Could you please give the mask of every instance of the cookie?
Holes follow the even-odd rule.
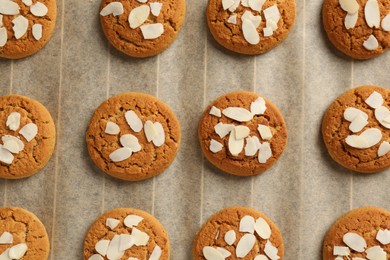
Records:
[[[85,239],[84,246],[84,260],[91,260],[118,259],[129,260],[141,259],[160,260],[168,260],[170,255],[170,248],[168,235],[161,223],[151,215],[141,210],[129,208],[117,208],[102,215],[92,224]]]
[[[295,0],[209,0],[207,10],[207,20],[210,31],[216,41],[225,48],[238,53],[250,55],[257,55],[269,51],[281,43],[286,38],[292,27],[295,21],[296,15],[296,5]]]
[[[12,1],[0,1],[0,57],[11,59],[20,59],[34,54],[44,47],[49,40],[53,32],[55,26],[57,10],[56,9],[56,0],[14,0]]]
[[[50,247],[48,235],[44,226],[38,218],[33,213],[20,208],[10,207],[8,208],[0,208],[0,259],[12,259],[35,260],[39,259],[44,260],[48,259],[50,250]]]
[[[330,106],[326,112],[322,124],[322,135],[328,151],[331,157],[341,165],[351,170],[363,173],[373,173],[381,171],[390,166],[390,110],[390,90],[376,86],[362,86],[348,91],[336,99]]]
[[[148,179],[161,173],[171,164],[175,157],[180,144],[180,126],[176,117],[170,108],[160,100],[152,96],[141,93],[124,93],[113,97],[102,103],[95,112],[90,122],[86,137],[87,144],[89,153],[92,159],[99,168],[111,176],[124,180],[133,181]]]
[[[277,226],[267,217],[261,213],[250,208],[240,207],[230,207],[222,210],[215,214],[204,224],[196,236],[193,245],[193,260],[215,260],[234,259],[253,260],[276,259],[283,259],[284,253],[284,246],[282,236]]]
[[[339,219],[337,221],[329,230],[324,240],[323,247],[323,260],[368,259],[386,260],[390,254],[390,212],[381,208],[371,207],[363,207],[351,211]]]
[[[322,12],[323,24],[326,32],[330,41],[339,51],[352,58],[360,60],[366,60],[378,56],[390,47],[390,0],[324,0]]]
[[[241,176],[249,176],[259,174],[270,168],[279,158],[283,152],[287,142],[287,129],[282,114],[276,106],[266,99],[255,93],[240,91],[227,94],[219,98],[210,104],[205,110],[199,123],[198,134],[200,145],[205,156],[214,166],[228,173]]]
[[[42,104],[35,100],[23,96],[13,95],[0,97],[0,177],[8,179],[18,179],[28,177],[36,173],[46,165],[51,157],[54,150],[56,139],[56,132],[53,120],[49,112]]]
[[[112,0],[103,0],[101,5],[100,18],[102,27],[105,34],[110,43],[118,50],[130,56],[140,58],[153,56],[160,53],[170,46],[178,34],[184,21],[185,13],[185,0],[125,0],[116,1]]]

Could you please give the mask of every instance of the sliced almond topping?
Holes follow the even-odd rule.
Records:
[[[106,125],[105,132],[106,133],[112,135],[116,135],[120,133],[120,128],[116,123],[109,121],[108,121]]]
[[[96,254],[92,255],[92,256],[87,259],[89,260],[104,260],[104,258],[102,256],[98,254]]]
[[[256,16],[252,14],[253,13],[249,11],[245,11],[243,15],[242,14],[241,19],[242,21],[246,20],[246,19],[251,21],[255,28],[258,28],[260,24],[262,19],[260,15],[256,15]]]
[[[220,230],[218,228],[215,238],[215,240],[217,240],[219,236],[220,232]]]
[[[279,21],[281,16],[278,8],[276,4],[264,10],[264,15],[266,20],[272,20],[277,24]]]
[[[221,253],[216,249],[212,247],[208,246],[207,246],[205,247],[204,247],[202,251],[203,251],[203,255],[206,259],[207,260],[225,260],[225,259]]]
[[[334,246],[333,251],[333,255],[336,256],[349,256],[350,252],[350,249],[348,247],[342,246]]]
[[[255,223],[254,228],[257,234],[263,239],[269,239],[271,235],[271,229],[269,225],[264,219],[260,217],[260,218],[257,219]]]
[[[23,3],[27,6],[31,6],[32,4],[32,0],[22,0]]]
[[[371,107],[375,109],[378,108],[383,105],[384,101],[383,96],[379,93],[375,91],[365,100],[365,103],[369,105]]]
[[[163,24],[159,23],[154,23],[156,24],[152,24],[144,25],[140,27],[143,35],[144,39],[155,39],[159,37],[164,33],[164,29]]]
[[[278,250],[268,239],[267,241],[264,248],[264,253],[272,260],[276,260],[281,258],[278,255]]]
[[[249,111],[246,109],[239,107],[229,107],[225,109],[222,112],[225,116],[236,121],[241,122],[248,122],[252,120],[253,118],[253,114]]]
[[[248,215],[246,216],[245,216],[240,220],[239,229],[240,232],[247,232],[252,234],[254,233],[254,229],[255,221],[253,217]]]
[[[20,259],[26,254],[28,247],[26,243],[20,243],[10,248],[8,254],[11,259]]]
[[[352,122],[349,126],[349,128],[352,132],[356,133],[360,131],[367,125],[368,125],[368,121],[363,115],[359,114]]]
[[[245,7],[249,7],[249,5],[248,0],[241,0],[241,5],[243,5]]]
[[[365,13],[365,17],[367,24],[370,28],[380,28],[380,12],[379,5],[377,0],[368,0],[365,6],[364,13]]]
[[[10,248],[6,249],[1,255],[0,253],[0,260],[12,260],[9,256],[9,252]]]
[[[138,2],[143,3],[147,3],[147,0],[137,0]]]
[[[13,235],[10,233],[6,231],[0,236],[0,244],[12,244],[13,242]]]
[[[125,113],[125,117],[126,121],[130,127],[133,131],[138,133],[139,132],[143,129],[143,126],[142,121],[134,111],[130,110]]]
[[[122,251],[118,248],[120,248],[120,235],[115,235],[111,241],[110,242],[107,250],[107,254],[106,254],[108,259],[121,259],[123,256],[125,252],[126,251]]]
[[[132,151],[131,149],[126,147],[121,147],[123,148],[119,148],[111,153],[109,156],[110,159],[114,162],[120,162],[125,160],[131,157],[132,153]]]
[[[143,219],[142,217],[135,215],[129,215],[124,219],[124,223],[126,227],[132,228],[138,225]]]
[[[112,218],[107,218],[106,221],[106,223],[105,223],[107,227],[108,227],[112,230],[113,230],[117,227],[120,222],[119,220]]]
[[[149,120],[147,122],[146,120],[144,127],[145,135],[147,139],[148,142],[151,142],[158,134],[156,127],[155,127],[154,123]]]
[[[227,244],[229,245],[233,245],[236,240],[236,234],[234,230],[229,230],[229,231],[225,233],[224,239]]]
[[[15,15],[19,14],[19,12],[20,8],[18,4],[12,1],[8,0],[0,0],[0,14],[7,15]]]
[[[8,37],[6,28],[2,27],[1,29],[0,27],[0,47],[6,46],[4,45],[7,43]]]
[[[134,244],[134,240],[132,236],[128,234],[121,234],[120,237],[120,241],[119,250],[122,251],[126,251],[126,250],[131,248]]]
[[[367,260],[367,259],[359,257],[352,257],[352,260]],[[340,259],[335,258],[337,259],[334,260],[340,260]],[[344,258],[340,258],[342,259],[341,260],[344,260]]]
[[[390,110],[386,107],[382,106],[376,109],[375,110],[375,117],[379,122],[381,125],[388,129],[390,129],[390,124],[389,120],[390,114]]]
[[[258,159],[259,163],[266,163],[268,159],[272,157],[272,152],[270,144],[271,143],[265,142],[263,143],[262,143],[260,148],[259,150]]]
[[[384,230],[380,229],[377,233],[376,238],[382,245],[386,245],[390,243],[390,231],[386,229]]]
[[[230,8],[230,7],[234,5],[235,1],[234,3],[234,0],[222,0],[222,6],[224,10],[226,10]]]
[[[230,133],[228,142],[228,146],[230,153],[234,156],[238,156],[241,152],[243,150],[244,144],[244,139],[238,140],[235,137],[235,129],[233,129]]]
[[[250,137],[246,138],[245,152],[245,156],[254,156],[259,149],[261,145],[259,140],[257,136],[252,136],[254,137],[248,136]]]
[[[157,132],[157,136],[152,140],[154,145],[158,147],[162,146],[165,142],[165,133],[162,124],[158,122],[155,122],[154,125]]]
[[[216,153],[220,152],[222,150],[223,146],[223,144],[222,144],[217,141],[213,139],[212,139],[210,143],[210,147],[209,148],[211,152]]]
[[[266,27],[267,28],[263,28],[263,31],[264,37],[268,37],[273,35],[273,31],[272,28]]]
[[[266,22],[266,28],[272,29],[272,31],[276,31],[278,27],[277,23],[271,19],[268,19]]]
[[[141,231],[134,227],[133,227],[131,236],[132,235],[134,240],[134,244],[137,246],[143,246],[147,245],[147,244],[149,240],[149,235],[146,233]]]
[[[0,27],[3,27],[4,23],[3,25],[3,15],[0,14]]]
[[[6,123],[6,125],[10,130],[15,131],[19,129],[20,125],[20,121],[21,117],[20,113],[16,112],[12,112],[8,117]]]
[[[158,17],[161,11],[162,7],[163,4],[158,2],[152,2],[154,3],[150,3],[151,12],[154,16]]]
[[[353,14],[347,14],[345,17],[344,24],[346,28],[347,29],[351,29],[355,27],[357,22],[359,13],[357,12]]]
[[[229,17],[227,21],[227,22],[233,24],[237,24],[237,14],[234,14],[230,16]]]
[[[258,126],[258,130],[262,139],[264,140],[268,140],[272,139],[273,135],[271,130],[270,127],[269,127],[265,125],[259,124]]]
[[[36,3],[31,5],[30,10],[30,11],[34,16],[41,17],[45,16],[48,12],[48,9],[45,4],[44,4],[40,2],[36,2]]]
[[[233,12],[237,9],[240,4],[241,0],[234,0],[234,4],[233,5],[229,7],[229,11],[232,12]]]
[[[359,135],[350,135],[346,138],[346,142],[349,146],[360,149],[364,149],[369,148],[377,144],[381,141],[382,137],[382,133],[379,129],[375,128],[369,128],[363,132]]]
[[[387,260],[387,255],[385,251],[379,246],[375,246],[370,248],[369,247],[366,251],[367,257],[369,260]]]
[[[263,98],[260,97],[255,100],[255,101],[251,103],[250,110],[252,114],[257,115],[263,115],[266,110],[267,109],[265,101]]]
[[[249,136],[250,130],[247,126],[236,126],[235,129],[235,137],[238,141],[239,140],[243,139]]]
[[[13,19],[12,22],[15,25],[11,28],[13,28],[15,38],[18,39],[19,39],[26,34],[28,27],[28,21],[24,16],[20,15]]]
[[[381,24],[383,30],[389,32],[390,30],[390,14],[389,14],[385,16],[382,21]]]
[[[348,107],[344,112],[344,119],[350,122],[352,122],[358,115],[362,115],[365,120],[368,120],[368,114],[358,109],[352,107]]]
[[[130,148],[132,152],[139,152],[141,149],[142,148],[141,145],[140,145],[137,137],[131,134],[125,134],[120,137],[120,142],[123,147],[125,147]]]
[[[159,260],[161,256],[162,252],[161,246],[160,248],[158,245],[156,245],[152,252],[151,256],[150,256],[149,260]]]
[[[334,259],[337,260],[344,260],[344,258],[340,256],[338,256]],[[353,258],[351,259],[355,260],[357,259]],[[362,259],[365,260],[367,259]]]
[[[223,138],[233,130],[235,126],[231,124],[225,124],[221,122],[214,127],[215,132],[221,137],[219,138]]]
[[[248,20],[249,19],[244,19],[242,25],[243,34],[246,41],[252,45],[256,45],[260,42],[260,38],[255,26],[253,25],[252,21]]]
[[[100,254],[102,256],[106,256],[108,248],[110,241],[111,240],[103,240],[105,239],[98,241],[95,246],[95,248],[96,252]]]
[[[378,41],[374,35],[370,35],[368,39],[363,43],[363,45],[366,49],[371,51],[376,50],[379,46],[379,45]]]
[[[18,143],[14,140],[9,140],[5,142],[4,141],[3,148],[8,150],[9,151],[14,154],[18,154],[20,152]]]
[[[360,7],[357,1],[355,0],[339,0],[339,3],[342,9],[350,14],[354,14],[354,13],[358,12],[358,11]]]
[[[244,258],[252,249],[255,244],[256,240],[256,237],[252,234],[245,234],[239,241],[236,248],[236,256],[240,258]]]
[[[126,260],[139,260],[139,259],[134,257],[130,257]]]
[[[18,138],[14,136],[9,135],[5,135],[3,136],[2,137],[2,141],[4,145],[3,149],[4,148],[8,150],[13,153],[17,153],[16,154],[20,152],[24,149],[25,146],[23,142]],[[9,150],[10,147],[6,145],[5,144],[10,141],[12,141],[16,143],[17,145],[18,146],[14,148],[13,151]]]
[[[355,233],[349,232],[343,236],[343,242],[352,249],[357,252],[364,252],[364,251],[367,246],[365,239],[361,236]]]
[[[111,2],[102,9],[100,13],[101,16],[107,16],[112,14],[114,16],[118,16],[123,14],[124,12],[124,8],[122,3],[120,2]]]
[[[34,24],[32,27],[32,32],[34,39],[36,39],[38,42],[42,37],[43,26],[40,24]]]
[[[130,13],[128,19],[129,24],[132,29],[138,28],[140,26],[146,21],[149,16],[150,12],[150,7],[147,5],[141,5],[141,6],[134,8]]]
[[[261,255],[257,255],[254,259],[255,260],[268,260],[267,256],[260,254]]]
[[[262,9],[262,7],[266,0],[248,0],[248,4],[249,6],[252,10],[260,12]]]
[[[13,162],[14,158],[14,157],[11,152],[10,153],[7,149],[3,148],[3,145],[0,145],[0,162],[2,162],[9,165],[10,164]]]
[[[226,250],[227,249],[220,247],[215,248],[221,253],[224,258],[227,258],[231,256],[231,255],[230,251]]]
[[[214,106],[213,105],[209,112],[210,115],[213,115],[217,117],[221,117],[221,110]]]

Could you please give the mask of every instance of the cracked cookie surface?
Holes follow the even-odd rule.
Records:
[[[179,122],[170,108],[160,100],[152,96],[141,93],[124,93],[113,97],[102,103],[95,112],[91,120],[86,136],[87,145],[89,153],[92,159],[99,168],[111,176],[124,180],[131,181],[135,181],[147,179],[157,175],[164,171],[173,161],[179,148],[181,135]],[[132,109],[144,123],[148,120],[161,123],[165,133],[165,142],[161,147],[156,147],[152,142],[148,142],[143,129],[141,132],[134,132],[126,122],[125,113]],[[121,147],[120,137],[125,134],[132,134],[137,138],[141,147],[140,151],[132,154],[130,158],[119,162],[114,162],[108,157],[112,152]],[[111,135],[104,132],[108,121],[116,123],[120,129],[119,135]]]
[[[373,173],[378,172],[390,167],[390,153],[384,156],[378,157],[378,149],[381,142],[367,149],[360,149],[349,146],[345,141],[348,135],[354,134],[349,129],[350,122],[344,119],[344,111],[349,107],[357,108],[364,112],[368,115],[368,124],[362,130],[373,128],[381,129],[382,135],[382,140],[386,141],[390,139],[390,130],[381,125],[374,115],[375,111],[364,101],[375,91],[379,93],[383,96],[384,102],[383,106],[390,108],[390,91],[386,88],[375,86],[362,86],[348,91],[336,99],[328,108],[323,119],[322,126],[322,135],[328,151],[331,157],[340,164],[351,170],[363,173]]]

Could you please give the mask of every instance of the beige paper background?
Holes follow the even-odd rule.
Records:
[[[58,140],[55,154],[42,172],[28,179],[15,181],[0,180],[0,205],[23,207],[35,213],[45,224],[51,240],[51,260],[83,259],[83,239],[90,224],[103,212],[118,207],[135,207],[152,213],[164,224],[171,238],[172,260],[191,259],[191,243],[198,228],[212,214],[225,207],[235,205],[251,206],[272,218],[280,228],[284,236],[286,251],[285,259],[321,259],[322,238],[331,224],[342,214],[353,208],[365,205],[374,205],[390,209],[388,190],[390,179],[389,170],[377,175],[365,176],[353,173],[339,166],[328,157],[320,135],[320,124],[323,113],[332,100],[351,87],[366,84],[375,84],[388,87],[389,53],[367,62],[352,61],[337,54],[328,43],[322,29],[320,15],[322,1],[297,0],[297,21],[289,37],[283,44],[267,54],[255,57],[240,56],[226,51],[217,45],[208,32],[205,20],[206,1],[187,0],[186,22],[178,38],[168,50],[156,57],[140,60],[125,57],[109,46],[101,31],[98,16],[100,0],[58,0],[58,18],[54,35],[46,47],[33,57],[17,61],[0,60],[0,95],[12,93],[27,95],[40,101],[49,109],[57,125]],[[153,179],[137,183],[126,183],[107,177],[95,167],[88,157],[84,139],[89,120],[96,107],[107,98],[124,91],[141,91],[158,96],[171,106],[178,116],[182,126],[182,146],[175,162],[165,173]],[[197,123],[205,106],[219,96],[231,91],[240,89],[259,92],[274,102],[281,110],[287,122],[289,137],[287,149],[278,163],[269,171],[259,176],[247,178],[232,177],[220,172],[203,159],[197,140]]]

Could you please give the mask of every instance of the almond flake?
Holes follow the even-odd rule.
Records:
[[[386,107],[382,106],[376,109],[375,110],[375,117],[379,122],[381,125],[388,129],[390,129],[390,124],[389,120],[390,114],[390,110]]]
[[[26,243],[21,243],[16,245],[12,247],[11,247],[8,254],[11,259],[20,259],[26,254],[28,247]]]
[[[234,230],[229,230],[229,231],[225,233],[224,239],[227,244],[229,245],[233,245],[236,240],[236,234]]]
[[[212,106],[209,112],[210,115],[213,115],[217,117],[221,117],[221,110],[214,106]]]
[[[130,257],[126,260],[139,260],[139,259],[134,257]]]
[[[45,4],[44,4],[40,2],[36,2],[36,3],[31,5],[30,7],[30,11],[34,16],[41,17],[45,16],[48,12],[48,9]]]
[[[263,98],[260,97],[255,100],[255,101],[251,103],[250,108],[251,113],[255,115],[263,115],[266,110],[267,109],[265,101]]]
[[[256,45],[260,42],[260,38],[255,26],[253,24],[250,20],[246,19],[244,19],[242,25],[242,29],[244,37],[247,42],[252,45]]]
[[[11,152],[10,153],[7,149],[3,148],[3,145],[0,145],[0,162],[2,162],[9,165],[10,164],[13,162],[14,158],[14,157]]]
[[[35,138],[37,134],[38,130],[38,128],[36,124],[32,123],[29,123],[24,126],[24,128],[23,126],[19,132],[19,134],[20,134],[29,142]]]
[[[134,111],[130,110],[125,113],[125,118],[127,123],[133,131],[138,133],[139,132],[143,129],[143,125],[142,121]]]
[[[251,9],[255,11],[261,12],[263,4],[264,4],[266,0],[248,0],[248,4]]]
[[[137,0],[138,2],[143,3],[147,3],[147,0]]]
[[[9,140],[5,142],[4,141],[3,148],[8,150],[9,151],[14,154],[18,154],[20,152],[18,143],[14,140]]]
[[[118,248],[120,248],[120,235],[115,235],[111,241],[110,242],[107,250],[107,254],[106,254],[108,259],[116,260],[122,258],[125,252],[126,251],[122,251]]]
[[[32,4],[32,0],[22,0],[23,4],[27,6],[31,6]]]
[[[243,150],[244,144],[244,139],[238,140],[235,137],[235,129],[233,129],[230,133],[228,142],[228,146],[230,153],[234,156],[238,156],[241,152]]]
[[[272,139],[273,135],[271,130],[270,127],[265,125],[259,124],[258,126],[258,130],[262,139],[264,140],[268,140]]]
[[[139,152],[141,149],[141,145],[140,145],[138,140],[137,137],[131,134],[125,134],[120,137],[120,142],[123,147],[125,147],[130,148],[132,152]]]
[[[162,7],[163,4],[158,2],[152,2],[154,3],[150,3],[151,12],[154,16],[158,17],[161,11]]]
[[[0,244],[4,245],[5,244],[12,244],[13,242],[13,235],[10,233],[6,231],[0,236]]]
[[[6,249],[0,256],[0,260],[12,260],[9,256],[9,252],[10,248]]]
[[[162,124],[158,122],[155,122],[154,125],[157,132],[157,136],[152,140],[153,144],[158,147],[162,146],[165,142],[165,133]]]
[[[390,30],[390,14],[389,14],[387,15],[386,15],[383,19],[381,23],[382,29],[387,32],[389,32]]]
[[[371,51],[376,50],[379,46],[379,45],[378,41],[374,35],[370,35],[368,39],[365,41],[364,41],[363,45],[366,49]]]
[[[159,37],[164,33],[164,29],[163,24],[159,23],[154,23],[156,24],[152,24],[144,25],[140,27],[143,35],[144,39],[155,39]]]
[[[255,260],[268,260],[267,256],[260,254],[261,255],[257,255],[254,259]]]
[[[267,241],[264,248],[264,253],[272,260],[276,260],[281,258],[276,254],[278,254],[278,250],[268,239]]]
[[[215,238],[215,240],[217,240],[219,236],[220,232],[220,230],[218,228]]]
[[[143,246],[147,245],[147,244],[149,240],[149,235],[146,233],[141,231],[134,227],[133,227],[131,236],[132,235],[134,240],[134,244],[137,246]]]
[[[273,31],[272,28],[266,27],[267,28],[263,28],[263,33],[264,37],[269,37],[273,35]]]
[[[119,220],[112,218],[107,218],[106,221],[105,225],[111,229],[112,230],[113,230],[117,227],[120,222]]]
[[[252,234],[245,234],[239,241],[236,248],[236,256],[240,258],[244,258],[252,249],[255,244],[256,240],[256,237]]]
[[[120,128],[116,123],[109,121],[108,121],[106,125],[105,132],[106,133],[112,135],[116,135],[120,133]]]
[[[124,223],[126,227],[132,228],[138,225],[143,219],[142,217],[135,215],[129,215],[124,219]]]
[[[352,257],[352,260],[367,260],[367,259],[359,257]],[[341,258],[341,260],[344,260],[344,258]],[[336,260],[340,260],[338,259],[336,258]]]
[[[240,140],[245,138],[249,136],[250,130],[247,126],[243,126],[239,125],[241,126],[236,126],[235,129],[235,136],[236,140]]]
[[[350,14],[354,14],[354,13],[358,12],[358,11],[360,7],[357,1],[355,0],[339,0],[339,3],[342,9]]]
[[[234,4],[233,5],[229,7],[229,11],[232,12],[233,12],[237,9],[240,4],[241,0],[234,0]]]
[[[162,252],[161,246],[160,248],[158,245],[156,245],[152,252],[151,256],[150,256],[149,260],[159,260],[161,256]]]
[[[227,249],[220,247],[215,248],[221,253],[224,258],[227,258],[231,256],[231,255],[230,251],[226,250]]]
[[[349,146],[360,149],[364,149],[369,148],[377,144],[381,141],[382,137],[382,133],[379,129],[375,128],[369,128],[363,132],[359,135],[350,135],[346,138],[346,142]]]
[[[276,4],[264,10],[264,15],[266,20],[272,20],[277,24],[279,21],[281,16],[278,8]]]
[[[269,225],[264,219],[260,217],[260,218],[257,219],[255,223],[254,228],[257,234],[263,239],[269,239],[271,235],[271,229]]]
[[[3,15],[0,14],[0,27],[3,27],[4,26],[3,21]]]
[[[360,131],[367,125],[368,125],[368,121],[363,115],[359,114],[352,122],[349,126],[349,130],[355,133],[359,132]]]
[[[106,256],[108,248],[110,241],[111,240],[101,240],[96,243],[95,248],[96,252],[100,254],[102,256]]]
[[[6,123],[6,125],[10,130],[15,131],[19,129],[20,125],[21,114],[17,112],[12,112],[8,117]]]
[[[147,122],[146,120],[144,127],[145,135],[147,139],[148,142],[151,142],[158,134],[156,127],[155,127],[154,123],[149,120]]]
[[[266,28],[269,28],[273,30],[274,31],[276,31],[278,28],[278,26],[276,22],[271,19],[267,19],[266,24]]]
[[[132,29],[138,28],[140,26],[146,21],[149,16],[150,12],[150,7],[147,5],[141,5],[141,6],[134,8],[130,13],[128,19],[129,24]]]
[[[377,0],[368,0],[365,6],[364,13],[365,13],[365,17],[367,24],[370,28],[380,28],[380,12],[379,5]]]
[[[253,13],[249,11],[245,11],[243,15],[242,14],[241,19],[242,21],[246,20],[246,19],[251,21],[255,28],[258,28],[260,24],[262,19],[260,15],[255,16],[255,15],[251,14]]]
[[[350,122],[352,122],[358,115],[362,115],[365,120],[368,120],[368,114],[358,109],[352,107],[348,107],[344,112],[344,119]]]
[[[222,144],[217,141],[213,139],[212,139],[210,143],[210,147],[209,148],[211,152],[216,153],[220,152],[222,150],[223,146],[223,144]]]
[[[375,91],[365,100],[365,103],[369,105],[371,107],[375,109],[378,108],[383,105],[384,101],[383,96],[379,93]]]
[[[343,241],[346,245],[352,249],[357,252],[364,252],[364,251],[367,246],[365,239],[361,236],[355,233],[349,232],[350,233],[346,233],[343,237]]]
[[[366,251],[367,258],[370,260],[387,260],[387,255],[385,251],[379,246],[373,246],[375,247],[368,248]]]
[[[43,26],[40,24],[34,24],[32,27],[32,32],[34,39],[36,39],[38,41],[42,38]]]
[[[239,232],[247,232],[253,234],[254,232],[254,228],[255,222],[254,217],[246,215],[248,216],[244,216],[240,221],[239,228]]]
[[[12,22],[15,25],[11,28],[13,28],[15,38],[18,39],[19,39],[26,34],[28,27],[28,21],[24,16],[20,15],[13,19]]]
[[[229,17],[227,21],[227,22],[233,24],[237,24],[237,14],[234,14],[230,16]]]
[[[110,159],[114,162],[120,162],[125,160],[131,157],[132,153],[132,150],[126,147],[121,147],[123,148],[119,148],[111,153],[109,156]]]
[[[344,258],[340,256],[338,256],[334,259],[337,260],[344,260]],[[362,259],[365,260],[367,259]],[[354,257],[353,259],[355,259]]]
[[[349,256],[350,252],[350,249],[348,247],[342,246],[334,246],[333,251],[333,255],[336,256]]]
[[[249,7],[249,5],[248,0],[241,0],[241,5],[245,7]]]
[[[390,231],[386,229],[384,230],[380,229],[377,233],[376,238],[382,245],[386,245],[390,243]]]
[[[101,16],[107,16],[112,14],[114,16],[118,16],[123,14],[124,12],[124,8],[122,3],[120,2],[111,2],[102,9],[100,13]]]
[[[246,138],[245,152],[245,156],[254,156],[258,150],[260,148],[261,144],[258,137],[256,136],[252,136],[254,137],[248,136],[250,137]]]
[[[347,14],[345,17],[344,24],[347,30],[348,29],[353,29],[356,25],[358,18],[359,13],[357,12],[353,14]]]
[[[8,37],[6,28],[2,27],[0,29],[0,47],[6,46],[4,45],[7,43]]]
[[[205,247],[204,247],[202,251],[203,251],[203,255],[206,259],[207,260],[225,260],[225,259],[221,253],[216,249],[212,247],[208,246],[207,246]]]
[[[0,14],[7,15],[15,15],[19,14],[19,12],[20,8],[18,4],[12,1],[8,0],[0,0]]]
[[[222,0],[222,6],[224,10],[226,10],[230,8],[230,7],[234,5],[235,1],[234,3],[234,0]]]
[[[262,143],[260,148],[259,149],[258,159],[259,163],[266,163],[268,159],[272,157],[272,152],[270,144],[271,143],[265,142],[263,143]]]
[[[126,251],[126,250],[131,248],[134,244],[134,240],[132,236],[128,234],[121,234],[120,237],[119,250],[122,251]]]
[[[253,118],[253,114],[249,111],[246,109],[239,107],[229,107],[225,109],[222,112],[225,116],[236,121],[241,122],[248,122],[252,120]]]
[[[98,254],[96,254],[92,255],[92,256],[87,259],[89,260],[104,260],[104,258],[102,256]]]
[[[8,150],[13,153],[17,153],[16,154],[20,152],[24,149],[25,146],[23,142],[18,138],[14,136],[8,135],[4,135],[3,137],[2,135],[3,148],[4,148]],[[17,145],[18,146],[11,150],[14,150],[12,151],[8,149],[11,148],[7,145],[4,144],[10,141],[12,141],[16,143]]]
[[[215,132],[221,137],[219,138],[223,138],[227,135],[233,130],[235,126],[231,124],[225,124],[221,122],[214,127]]]

